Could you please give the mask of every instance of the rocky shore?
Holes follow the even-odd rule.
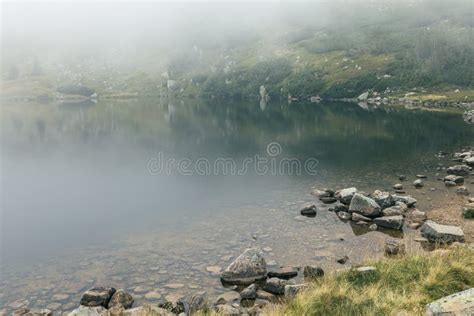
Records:
[[[217,266],[209,266],[205,268],[211,273],[218,274],[226,291],[214,298],[208,297],[205,292],[199,292],[186,299],[169,297],[157,304],[134,307],[134,299],[133,294],[124,289],[118,289],[108,286],[91,288],[84,292],[77,308],[67,314],[73,316],[113,315],[189,315],[201,311],[215,311],[224,315],[260,315],[271,305],[286,301],[307,288],[311,282],[324,276],[325,272],[321,267],[313,265],[289,266],[280,266],[268,265],[265,259],[265,250],[256,247],[247,249],[234,260],[223,270]],[[324,189],[314,189],[311,194],[328,207],[320,207],[318,203],[301,205],[300,214],[305,217],[317,217],[320,212],[333,212],[338,219],[348,224],[366,228],[371,231],[397,231],[409,229],[418,231],[420,236],[415,241],[432,246],[461,243],[466,242],[465,231],[459,225],[447,225],[431,219],[430,214],[417,208],[417,199],[405,193],[405,187],[412,186],[419,189],[424,187],[427,175],[417,174],[412,182],[408,181],[408,176],[399,175],[400,183],[393,183],[393,192],[377,190],[369,194],[351,186],[340,190]],[[438,179],[447,187],[456,187],[456,194],[468,202],[458,211],[466,221],[472,220],[474,212],[474,199],[469,197],[469,189],[465,185],[473,174],[474,152],[473,148],[466,148],[452,155],[452,165],[447,167],[438,167],[439,175]],[[454,305],[445,303],[462,299],[465,311],[474,309],[474,300],[468,305],[465,298],[473,298],[472,290],[430,304],[427,308],[428,315],[440,315],[446,312]],[[360,275],[369,275],[377,271],[375,267],[352,264],[348,255],[337,257],[336,262],[343,266],[345,270],[349,269]],[[403,255],[406,251],[404,243],[396,239],[385,241],[384,253],[387,257]],[[54,315],[50,309],[31,309],[26,306],[14,310],[13,315]],[[447,153],[440,152],[439,156],[447,156]],[[150,297],[154,293],[145,293]],[[161,298],[160,294],[156,293],[157,297]]]

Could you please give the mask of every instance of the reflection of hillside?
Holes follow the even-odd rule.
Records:
[[[29,104],[10,106],[4,104],[2,111],[3,141],[13,145],[24,144],[47,144],[104,143],[118,141],[147,149],[152,146],[183,154],[239,156],[261,153],[269,141],[276,141],[282,144],[285,154],[301,157],[317,156],[321,158],[328,157],[340,161],[370,159],[389,154],[395,157],[404,157],[408,151],[415,152],[437,150],[456,145],[473,138],[474,134],[473,128],[463,124],[460,116],[454,114],[381,108],[365,111],[356,105],[346,104],[286,104],[270,103],[263,112],[258,103],[208,103],[196,100],[178,101],[162,104],[152,99],[124,101],[102,101],[95,105],[82,107]]]

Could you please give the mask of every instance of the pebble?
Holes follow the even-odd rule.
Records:
[[[149,300],[156,300],[161,299],[162,295],[159,293],[155,291],[151,291],[151,292],[146,293],[144,297]]]
[[[213,274],[220,274],[222,270],[222,268],[218,266],[208,266],[207,268],[206,266],[206,271],[209,272]]]
[[[46,308],[54,311],[55,310],[59,309],[62,305],[59,303],[51,303],[47,305]]]

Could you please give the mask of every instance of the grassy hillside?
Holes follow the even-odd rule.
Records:
[[[150,46],[128,57],[120,56],[120,62],[95,56],[68,56],[62,64],[47,62],[33,56],[3,62],[2,96],[12,91],[22,92],[26,89],[11,87],[22,86],[36,92],[52,94],[54,87],[46,91],[36,77],[40,75],[48,78],[57,85],[62,82],[84,83],[94,88],[102,95],[124,97],[139,95],[155,96],[168,92],[167,79],[177,82],[171,94],[184,97],[229,98],[241,99],[258,98],[260,86],[264,85],[269,96],[274,99],[292,97],[303,99],[318,95],[324,98],[352,98],[368,90],[380,93],[383,97],[398,98],[410,93],[409,97],[415,99],[446,101],[474,101],[474,53],[472,3],[462,0],[451,1],[409,1],[397,3],[341,4],[313,21],[289,24],[275,22],[273,28],[253,33],[248,31],[218,39],[210,34],[185,43],[178,43],[168,51]],[[314,12],[315,17],[322,13]]]

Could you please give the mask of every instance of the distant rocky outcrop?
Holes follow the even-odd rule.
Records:
[[[57,88],[57,92],[68,95],[77,95],[82,96],[89,97],[95,94],[94,90],[88,87],[83,85],[67,84],[66,85],[62,85]]]

